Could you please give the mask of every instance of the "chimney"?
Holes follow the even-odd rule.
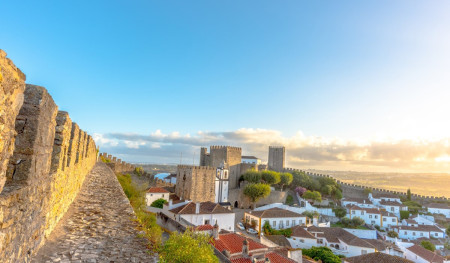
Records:
[[[230,258],[231,256],[230,251],[226,250],[222,251],[222,253],[225,257]]]
[[[246,239],[243,241],[242,254],[244,258],[248,258],[249,257],[248,248],[248,242]]]
[[[318,225],[318,218],[319,217],[315,216],[313,218],[313,225],[317,227]]]
[[[217,221],[213,228],[212,235],[213,233],[213,238],[216,239],[220,238],[219,237],[219,227],[217,223]]]
[[[195,203],[196,207],[195,209],[195,213],[198,214],[200,213],[200,203]]]

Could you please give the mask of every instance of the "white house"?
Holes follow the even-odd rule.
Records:
[[[317,238],[317,246],[327,246],[332,250],[334,254],[343,255],[347,257],[351,257],[375,252],[376,248],[365,240],[361,239],[350,233],[341,228],[331,227],[320,227],[312,226],[307,228],[307,231]]]
[[[401,202],[400,198],[396,195],[391,193],[369,193],[368,198],[374,203],[372,204],[378,205],[382,200],[387,201],[392,201],[396,202],[401,203]]]
[[[380,227],[384,229],[391,229],[394,227],[399,225],[398,218],[395,214],[383,210],[381,211],[382,215],[382,218]]]
[[[170,192],[163,188],[159,187],[152,187],[148,189],[145,196],[146,201],[146,205],[149,206],[156,200],[161,199],[165,199],[168,203],[169,199]]]
[[[435,225],[435,222],[434,217],[430,216],[422,215],[419,214],[414,217],[412,217],[408,219],[403,219],[402,221],[402,225],[409,226],[428,225]]]
[[[356,206],[366,208],[375,208],[375,205],[367,198],[345,198],[341,200],[341,204],[343,207],[352,206]]]
[[[223,229],[229,231],[234,231],[235,218],[235,214],[231,210],[227,209],[216,203],[211,202],[207,202],[197,203],[191,202],[184,204],[172,209],[167,211],[168,215],[173,217],[176,221],[182,221],[184,220],[191,224],[195,226],[206,225],[214,225],[217,223],[219,229]]]
[[[446,218],[450,218],[450,206],[446,204],[440,203],[435,203],[426,206],[428,211],[429,212],[433,214],[443,214]]]
[[[446,260],[441,256],[426,249],[419,245],[413,245],[405,248],[404,251],[405,258],[412,261],[416,263],[446,263],[450,262],[449,260]]]
[[[355,217],[359,217],[364,220],[365,223],[369,225],[377,225],[381,227],[382,225],[382,215],[381,211],[375,208],[363,208],[355,206],[354,206],[346,208],[348,209],[348,215],[350,219],[354,218]]]
[[[243,156],[241,157],[241,161],[242,163],[257,164],[261,164],[261,159],[258,158],[254,156]]]
[[[407,206],[404,205],[400,202],[394,201],[382,200],[378,202],[379,207],[380,207],[391,213],[395,214],[396,216],[400,218],[400,211],[406,211],[408,210]]]
[[[409,226],[402,225],[400,226],[392,228],[399,234],[399,238],[409,240],[414,240],[420,238],[444,238],[445,236],[445,232],[441,229],[436,226],[432,225]]]
[[[301,225],[306,225],[307,221],[307,217],[301,214],[288,210],[274,207],[266,210],[258,211],[252,211],[244,213],[244,221],[248,224],[252,225],[253,223],[255,226],[255,230],[261,233],[262,228],[267,221],[273,229],[281,229],[290,228],[294,226]]]
[[[292,228],[292,233],[290,238],[287,238],[292,248],[297,248],[306,249],[310,248],[314,246],[318,246],[317,239],[314,235],[309,232],[302,226],[295,226],[293,227]]]

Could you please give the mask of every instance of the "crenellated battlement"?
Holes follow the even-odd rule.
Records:
[[[216,168],[208,166],[203,166],[187,165],[177,165],[177,168],[180,169],[190,169],[207,170],[216,170]]]
[[[242,148],[241,147],[229,146],[220,146],[214,145],[216,146],[210,146],[210,150],[227,149],[235,150],[239,151],[242,151]]]

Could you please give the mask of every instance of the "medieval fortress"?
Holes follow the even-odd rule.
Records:
[[[179,198],[186,200],[191,200],[195,202],[203,202],[208,201],[220,203],[236,207],[247,206],[248,202],[243,201],[246,199],[243,195],[239,180],[242,175],[249,170],[261,171],[268,169],[281,172],[284,171],[285,159],[285,147],[281,146],[269,146],[269,166],[259,163],[257,158],[253,157],[255,161],[251,162],[242,161],[250,156],[242,156],[242,150],[240,147],[224,146],[210,146],[210,152],[207,148],[202,147],[200,153],[200,166],[179,165],[177,171],[177,176],[175,192]],[[274,192],[268,199],[273,198],[279,201],[285,198],[285,194]]]

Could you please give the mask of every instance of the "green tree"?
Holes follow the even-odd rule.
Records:
[[[299,171],[295,171],[292,173],[293,177],[293,181],[291,185],[294,188],[298,186],[299,186],[310,189],[311,187],[312,181],[311,177],[307,175],[303,172]]]
[[[289,194],[286,199],[285,204],[289,205],[293,205],[294,203],[294,197],[293,199],[292,195]]]
[[[164,204],[168,203],[167,202],[165,199],[161,198],[159,199],[158,199],[152,202],[151,207],[161,208],[162,209]]]
[[[365,188],[364,190],[364,194],[367,195],[370,193],[372,193],[372,189],[370,188]]]
[[[279,183],[281,187],[281,190],[283,190],[284,186],[287,186],[291,184],[293,180],[293,175],[290,173],[281,173],[280,176],[280,181]]]
[[[159,253],[160,258],[160,262],[167,263],[197,263],[208,262],[214,263],[219,262],[218,258],[215,255],[213,249],[209,243],[210,237],[204,234],[198,234],[194,233],[188,229],[183,233],[173,232],[160,250]]]
[[[280,183],[281,178],[280,180],[280,173],[273,171],[262,171],[261,173],[261,177],[264,182],[271,185]]]
[[[243,176],[244,180],[250,183],[254,183],[254,184],[262,182],[261,181],[261,173],[258,172],[253,170],[250,170],[243,174]]]
[[[324,263],[341,263],[341,259],[331,251],[331,249],[327,247],[313,247],[309,249],[303,249],[302,251],[303,255],[309,256],[311,258],[317,261],[320,260]]]
[[[334,193],[334,199],[337,200],[341,200],[343,197],[342,191],[340,189],[336,189]]]
[[[336,217],[341,218],[345,217],[347,214],[347,212],[345,208],[341,207],[336,207],[338,208],[333,209],[334,214],[335,212]]]
[[[387,233],[388,237],[394,238],[398,238],[399,235],[398,234],[396,231],[390,231]]]
[[[315,218],[313,217],[318,217],[321,215],[316,211],[306,211],[301,214],[304,215],[311,219]]]
[[[408,211],[400,211],[400,220],[407,219],[409,218],[410,212]]]
[[[323,187],[322,185],[321,192],[322,194],[327,195],[331,195],[334,189],[333,190],[333,186],[329,185],[324,185]]]
[[[320,202],[322,201],[322,198],[320,192],[316,191],[309,191],[309,190],[305,192],[302,197],[305,199],[309,199],[314,200]]]
[[[450,236],[450,225],[449,225],[446,230],[446,234]]]
[[[411,201],[411,192],[410,188],[408,188],[407,193],[407,200],[410,201]]]
[[[433,253],[436,249],[436,248],[434,244],[429,241],[425,241],[425,240],[421,242],[421,246],[428,250],[432,251]]]
[[[260,199],[269,196],[271,191],[270,186],[266,184],[258,183],[254,183],[256,184],[248,184],[244,189],[244,195],[245,195],[250,198],[250,199],[253,204],[253,205]]]
[[[139,166],[140,167],[135,167],[135,171],[134,169],[135,175],[136,173],[139,177],[141,176],[145,173],[143,168]]]

